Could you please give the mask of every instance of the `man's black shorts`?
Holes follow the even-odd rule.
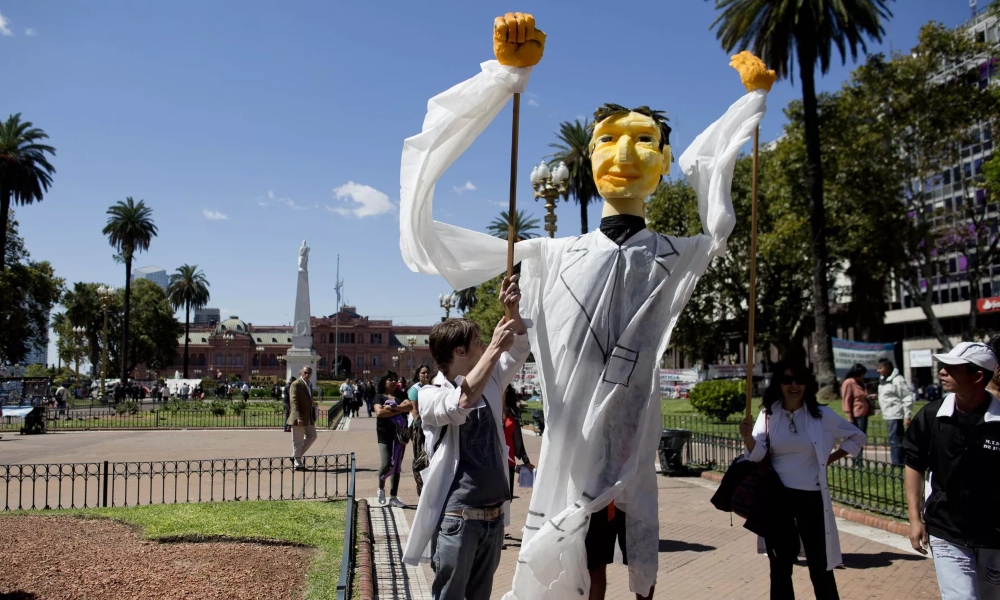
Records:
[[[626,548],[626,513],[618,508],[614,508],[614,516],[610,519],[608,518],[609,508],[604,508],[592,514],[585,541],[588,570],[593,570],[612,563],[614,559],[614,546],[616,539],[623,556],[623,564],[628,564]]]

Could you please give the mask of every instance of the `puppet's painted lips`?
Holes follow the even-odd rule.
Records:
[[[629,182],[637,180],[642,176],[638,173],[607,173],[603,178],[614,183],[621,182]]]

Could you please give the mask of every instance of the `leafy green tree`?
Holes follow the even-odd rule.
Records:
[[[54,270],[48,261],[35,262],[30,260],[30,256],[17,232],[17,223],[11,213],[6,225],[5,247],[10,260],[6,269],[0,273],[0,363],[4,362],[14,364],[22,361],[33,343],[47,331],[50,311],[60,299],[64,286],[64,280],[55,276]]]
[[[203,272],[198,270],[197,265],[184,264],[171,275],[167,291],[168,298],[174,309],[185,308],[185,337],[183,361],[183,377],[188,379],[190,314],[192,308],[198,309],[206,306],[210,298],[209,284]]]
[[[529,217],[523,210],[519,209],[515,212],[514,219],[514,224],[515,242],[538,237],[537,230],[539,223],[537,218]],[[491,222],[487,227],[487,233],[495,237],[506,240],[508,239],[509,226],[510,222],[509,211],[503,210],[498,217]]]
[[[106,210],[109,217],[106,225],[101,232],[108,237],[110,245],[118,251],[126,267],[126,276],[124,292],[124,322],[122,338],[122,353],[127,356],[129,352],[130,311],[132,282],[131,277],[132,262],[136,252],[148,251],[152,238],[158,234],[152,218],[152,209],[146,206],[142,199],[137,204],[130,196],[124,201],[120,201]],[[122,362],[121,380],[123,385],[128,382],[128,372],[125,368],[125,364],[130,361],[126,360]]]
[[[815,88],[815,73],[818,66],[822,74],[828,72],[833,46],[839,51],[842,62],[846,62],[848,51],[855,60],[859,50],[866,52],[865,37],[880,42],[884,32],[882,21],[892,16],[887,8],[888,0],[801,0],[796,2],[769,0],[716,0],[716,6],[721,12],[712,27],[718,27],[717,36],[726,52],[738,48],[749,48],[782,78],[790,76],[793,59],[799,64],[804,118],[804,137],[807,156],[806,167],[812,239],[813,269],[813,298],[829,298],[827,237],[818,106]],[[833,388],[835,380],[828,302],[813,302],[818,379],[822,387]]]
[[[69,320],[70,328],[74,326],[83,326],[86,331],[85,335],[88,345],[86,356],[92,365],[99,369],[102,343],[101,338],[103,334],[103,311],[97,291],[99,284],[93,283],[75,282],[72,289],[66,291],[60,301],[65,310],[65,317]]]
[[[989,126],[996,119],[997,105],[992,90],[979,88],[978,65],[992,49],[961,32],[952,31],[932,22],[921,29],[916,47],[908,54],[900,54],[889,59],[877,54],[854,72],[844,92],[854,113],[874,136],[880,136],[886,150],[878,156],[887,163],[879,168],[891,171],[901,184],[893,198],[909,212],[891,237],[901,243],[904,255],[894,267],[904,289],[925,314],[934,336],[946,350],[952,345],[933,309],[935,301],[934,280],[948,276],[948,254],[958,252],[970,257],[970,302],[974,304],[980,288],[974,277],[982,277],[996,258],[996,248],[991,249],[993,217],[984,198],[981,204],[976,194],[980,173],[952,169],[960,160],[961,148],[973,142],[972,135],[979,135],[980,123]],[[932,203],[924,202],[945,184],[950,190],[964,189],[971,206],[935,210]],[[955,65],[955,76],[941,78],[941,65]]]
[[[591,123],[586,118],[582,124],[579,120],[561,123],[557,136],[558,142],[549,145],[556,150],[553,165],[561,161],[565,163],[569,170],[568,194],[577,202],[581,211],[581,234],[589,233],[587,209],[590,203],[600,198],[594,179],[590,153]]]
[[[58,337],[56,347],[59,358],[67,364],[76,363],[75,374],[79,376],[82,360],[88,357],[90,348],[88,340],[80,334],[73,331],[75,326],[66,312],[56,313],[52,320],[52,327]]]
[[[143,363],[150,371],[163,371],[175,363],[177,351],[178,339],[184,332],[184,328],[175,317],[175,312],[162,288],[147,279],[140,279],[135,282],[133,291],[132,320],[135,326],[131,334],[126,363],[126,372],[130,372]]]
[[[36,201],[41,201],[50,186],[55,169],[48,161],[46,154],[55,156],[55,148],[39,142],[49,137],[44,131],[34,127],[31,122],[21,120],[21,114],[10,115],[5,122],[0,122],[0,250],[7,249],[8,222],[10,218],[10,209],[12,201],[22,205],[31,204]],[[6,256],[6,252],[0,254],[0,273],[6,268]]]
[[[500,288],[504,275],[502,274],[475,287],[476,302],[465,312],[464,317],[473,320],[478,325],[484,343],[488,343],[491,339],[495,327],[504,315],[504,311],[499,299]]]

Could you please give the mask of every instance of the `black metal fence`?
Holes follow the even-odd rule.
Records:
[[[347,498],[354,490],[354,454],[334,454],[304,457],[304,468],[296,469],[290,457],[154,461],[0,465],[0,489],[3,510],[62,509],[221,501]]]
[[[121,412],[109,407],[81,409],[63,409],[51,408],[45,409],[45,428],[52,431],[72,431],[114,429],[130,430],[139,429],[241,428],[279,428],[284,426],[285,418],[284,413],[271,410],[245,410],[238,412],[229,409],[220,414],[209,409],[191,410],[172,410],[168,408],[156,408],[149,410],[138,409],[133,412]],[[318,410],[317,426],[327,426],[333,423],[340,413],[340,404]],[[2,416],[0,420],[0,431],[18,431],[25,426],[25,418]]]
[[[336,600],[347,600],[350,596],[354,564],[356,558],[355,547],[355,527],[357,507],[355,500],[355,455],[351,453],[350,475],[348,485],[345,528],[340,573],[336,591]]]
[[[708,434],[713,436],[739,439],[738,429],[740,421],[732,416],[729,421],[721,422],[699,415],[676,415],[668,414],[662,416],[663,429],[685,429],[695,432]],[[876,416],[869,416],[866,434],[867,438],[867,446],[872,446],[889,448],[887,424],[884,420]]]
[[[907,514],[903,467],[882,461],[876,460],[845,458],[827,467],[827,477],[830,494],[833,501],[872,512],[898,518],[905,518]],[[720,436],[697,432],[693,432],[687,446],[688,463],[704,466],[712,470],[724,472],[731,462],[744,451],[744,445],[740,437]]]

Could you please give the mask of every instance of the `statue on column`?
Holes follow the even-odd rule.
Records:
[[[304,239],[299,250],[298,268],[299,272],[308,272],[308,260],[310,248],[307,245]]]

